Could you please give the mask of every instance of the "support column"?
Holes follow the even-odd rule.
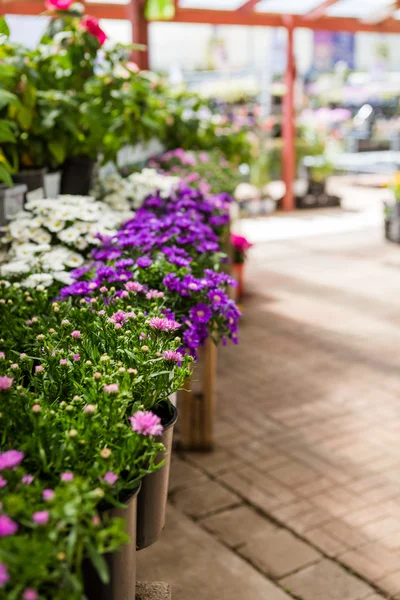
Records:
[[[148,23],[144,16],[145,0],[131,0],[130,5],[130,17],[132,28],[132,43],[139,44],[146,46],[146,50],[134,50],[132,54],[132,60],[138,65],[141,70],[149,70],[148,32]]]
[[[283,178],[286,188],[286,193],[282,203],[283,210],[290,211],[295,209],[294,183],[296,176],[296,160],[295,139],[296,139],[294,107],[295,63],[293,37],[294,32],[293,21],[292,17],[289,17],[286,25],[288,34],[287,55],[287,64],[285,80],[286,90],[283,106],[283,150],[282,154],[283,162]]]

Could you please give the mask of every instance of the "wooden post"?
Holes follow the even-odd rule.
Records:
[[[296,165],[295,136],[296,138],[294,119],[294,96],[295,74],[295,64],[293,40],[294,27],[292,18],[288,16],[287,25],[288,38],[287,55],[287,65],[285,81],[286,83],[286,92],[284,97],[283,114],[283,151],[282,155],[283,161],[283,177],[286,187],[286,191],[282,206],[283,210],[290,211],[295,209],[294,182],[296,175]]]
[[[178,393],[179,421],[179,447],[185,450],[198,451],[212,451],[214,444],[214,429],[216,394],[216,365],[217,349],[212,340],[208,338],[204,350],[200,353],[199,361],[195,364],[192,374],[185,384],[185,389]]]
[[[132,54],[132,60],[138,65],[141,70],[149,70],[148,32],[148,23],[144,16],[145,0],[131,0],[130,7],[130,17],[132,28],[132,42],[136,44],[141,44],[147,47],[145,50],[134,50]]]

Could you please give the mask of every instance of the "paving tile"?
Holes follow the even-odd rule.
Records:
[[[206,518],[200,521],[205,528],[231,547],[237,547],[247,543],[255,537],[276,531],[277,527],[265,518],[261,516],[254,510],[246,506],[240,506]]]
[[[347,572],[340,566],[328,560],[325,560],[321,562],[306,568],[294,574],[280,580],[281,586],[303,600],[363,600],[373,593],[373,589],[365,583]]]
[[[197,469],[173,454],[171,463],[169,487],[169,492],[172,492],[180,488],[184,488],[189,486],[196,482],[204,481],[208,478]]]
[[[158,580],[171,584],[173,600],[221,600],[225,598],[231,600],[291,600],[287,594],[267,579],[244,560],[226,548],[200,527],[176,509],[169,506],[167,513],[167,525],[161,537],[157,543],[137,554],[137,576],[139,580]]]
[[[237,495],[227,490],[215,481],[208,480],[178,491],[171,497],[174,505],[185,514],[193,517],[200,518],[217,511],[225,509],[232,506],[240,504],[240,500]]]
[[[274,532],[261,534],[251,540],[239,549],[240,554],[245,557],[253,564],[267,575],[275,579],[280,578],[305,566],[318,561],[322,558],[320,554],[310,546],[297,538],[291,533],[282,529]]]
[[[206,471],[211,474],[215,474],[227,471],[228,470],[233,470],[239,467],[243,467],[243,460],[231,455],[224,448],[218,448],[213,452],[202,453],[200,452],[183,454],[189,463]]]

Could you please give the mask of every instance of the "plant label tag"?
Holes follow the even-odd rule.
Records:
[[[26,201],[39,200],[44,199],[44,189],[45,188],[41,187],[26,193]]]
[[[23,193],[18,196],[14,195],[15,196],[8,197],[6,196],[4,203],[4,214],[6,219],[9,220],[17,213],[23,209]]]

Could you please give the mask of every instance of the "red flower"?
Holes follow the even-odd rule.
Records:
[[[46,2],[45,2],[47,10],[67,10],[71,5],[74,1],[75,0],[46,0]]]
[[[98,18],[91,16],[84,16],[80,24],[83,28],[87,30],[87,32],[97,38],[100,45],[103,45],[107,38],[106,34],[100,27],[98,23]],[[57,1],[67,1],[65,0],[54,0]]]

